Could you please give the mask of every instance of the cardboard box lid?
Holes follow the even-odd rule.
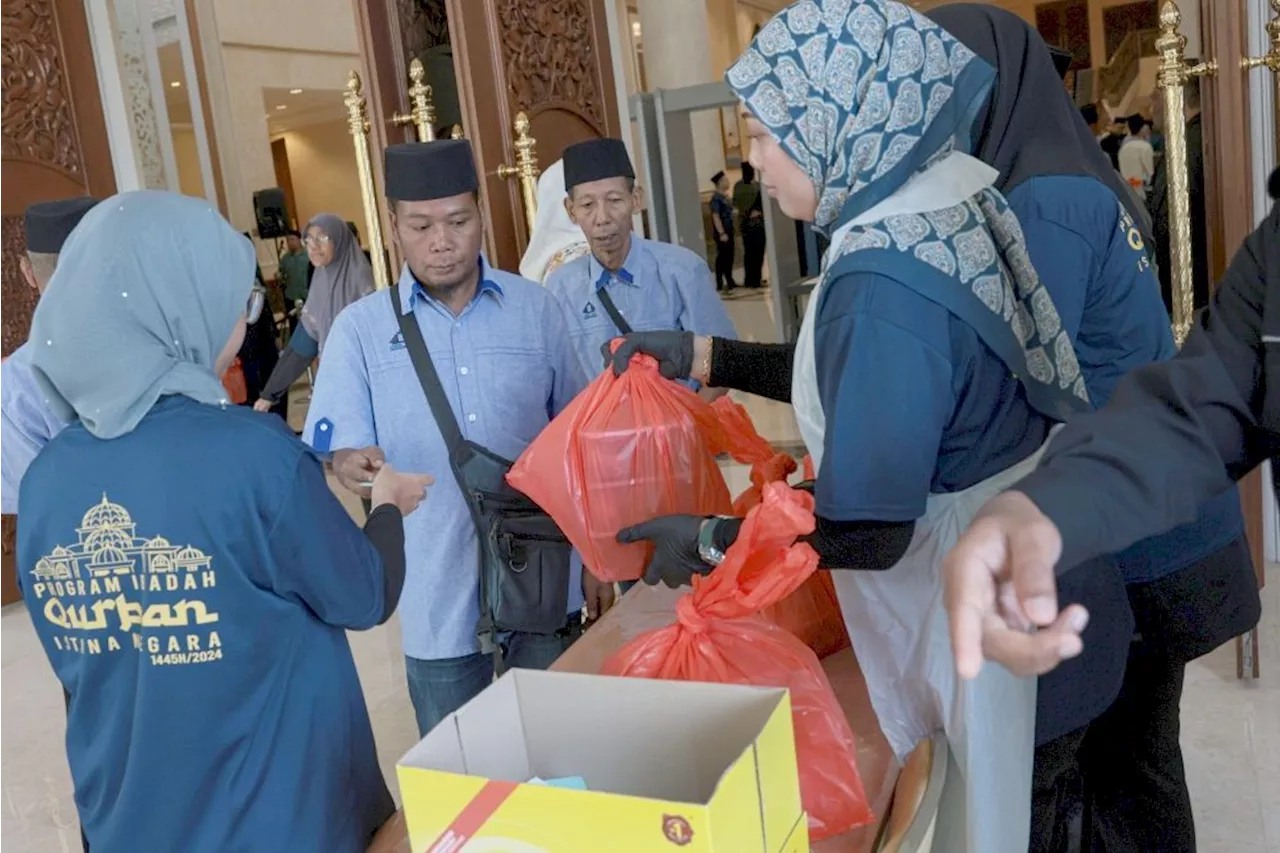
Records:
[[[456,713],[447,718],[403,757],[399,765],[521,783],[535,776],[543,778],[582,776],[591,791],[697,804],[709,802],[723,773],[741,758],[787,695],[785,689],[613,677],[516,669],[507,673]]]

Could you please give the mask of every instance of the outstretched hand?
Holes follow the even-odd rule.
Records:
[[[1062,539],[1055,525],[1022,492],[1007,492],[990,501],[943,561],[945,601],[958,673],[965,679],[975,678],[985,660],[996,661],[1018,676],[1041,675],[1083,651],[1081,635],[1088,621],[1088,613],[1081,605],[1072,605],[1058,612],[1055,566],[1062,552]]]

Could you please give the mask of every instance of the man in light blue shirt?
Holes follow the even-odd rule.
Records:
[[[399,278],[400,310],[415,318],[463,437],[513,461],[588,381],[568,343],[568,329],[559,305],[538,284],[491,267],[480,253],[483,235],[478,199],[478,179],[469,142],[461,139],[390,146],[386,152],[386,189],[393,234],[407,262]],[[333,451],[333,468],[344,486],[362,496],[381,461],[436,476],[424,510],[405,520],[406,578],[400,606],[409,689],[422,735],[481,691],[494,677],[494,661],[478,644],[480,550],[475,522],[451,469],[446,443],[417,378],[389,291],[385,289],[352,304],[337,317],[327,340],[303,436],[318,452]],[[580,562],[570,576],[565,630],[552,635],[513,633],[503,643],[506,667],[546,668],[581,630],[582,576]],[[600,593],[588,578],[592,600]]]
[[[66,424],[47,407],[44,394],[37,384],[30,363],[30,343],[24,343],[0,364],[0,501],[4,515],[17,513],[20,482],[30,464],[48,442],[60,432]],[[19,263],[22,278],[42,295],[52,277],[62,245],[83,216],[99,202],[87,196],[31,205],[25,212],[27,251]]]
[[[562,305],[570,325],[570,338],[584,371],[594,378],[603,367],[602,347],[614,338],[631,331],[687,330],[697,335],[736,339],[736,331],[716,291],[713,275],[702,257],[683,247],[644,239],[633,233],[633,218],[643,201],[627,151],[621,140],[604,138],[586,141],[567,147],[563,154],[566,194],[565,205],[571,219],[583,229],[592,252],[560,267],[547,278],[546,286]],[[725,393],[708,389],[703,392],[710,398]]]

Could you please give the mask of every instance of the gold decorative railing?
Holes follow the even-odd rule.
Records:
[[[1160,30],[1136,30],[1128,33],[1121,42],[1114,54],[1099,70],[1099,92],[1102,100],[1117,106],[1132,86],[1139,74],[1141,58],[1156,55],[1155,43],[1160,34]]]
[[[397,126],[414,125],[419,142],[435,141],[435,131],[436,113],[432,98],[432,88],[425,83],[425,68],[421,60],[414,58],[410,63],[408,73],[410,85],[407,91],[410,100],[411,108],[408,114],[394,113],[391,118],[392,123]]]
[[[1165,0],[1160,13],[1161,34],[1155,43],[1162,59],[1156,84],[1163,91],[1167,130],[1165,141],[1169,203],[1170,274],[1173,308],[1173,332],[1177,346],[1181,346],[1190,330],[1194,309],[1194,293],[1186,132],[1184,86],[1198,77],[1216,75],[1219,65],[1213,60],[1192,65],[1184,57],[1187,40],[1180,32],[1181,14],[1174,0]]]
[[[349,75],[344,102],[347,108],[349,130],[353,139],[370,253],[376,289],[384,289],[389,285],[390,279],[387,263],[369,145],[370,128],[366,103],[360,75],[353,69]]]

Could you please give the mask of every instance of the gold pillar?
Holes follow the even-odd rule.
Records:
[[[1181,14],[1174,0],[1165,0],[1160,13],[1161,34],[1154,45],[1162,58],[1156,83],[1164,94],[1166,122],[1165,155],[1167,162],[1166,172],[1168,183],[1171,269],[1170,273],[1173,307],[1173,332],[1176,343],[1180,348],[1190,330],[1194,311],[1194,294],[1189,193],[1184,96],[1184,86],[1197,77],[1216,74],[1219,68],[1214,60],[1189,66],[1184,56],[1187,39],[1180,32]]]
[[[1264,67],[1268,68],[1277,75],[1276,82],[1280,95],[1280,0],[1271,0],[1270,5],[1274,14],[1273,19],[1265,26],[1271,43],[1267,54],[1260,56],[1251,56],[1243,58],[1240,63],[1243,70],[1248,70],[1259,67]]]
[[[540,173],[536,153],[536,140],[529,134],[530,124],[528,117],[524,112],[518,112],[514,121],[515,134],[514,148],[516,153],[514,166],[503,164],[498,167],[498,176],[504,180],[514,177],[519,178],[525,212],[527,234],[531,237],[537,210],[537,180]]]
[[[450,138],[455,139],[459,139],[464,138],[464,132],[462,126],[459,124],[454,124],[451,129]]]
[[[425,83],[425,68],[421,60],[415,58],[410,62],[408,74],[410,85],[407,93],[410,99],[411,109],[408,114],[394,113],[390,120],[398,127],[411,124],[415,126],[419,143],[433,141],[436,137],[434,128],[436,117],[432,96],[432,88]]]
[[[390,280],[386,260],[368,140],[370,128],[361,80],[357,72],[353,69],[349,75],[344,102],[347,108],[349,130],[353,138],[370,252],[376,290],[387,288]]]

